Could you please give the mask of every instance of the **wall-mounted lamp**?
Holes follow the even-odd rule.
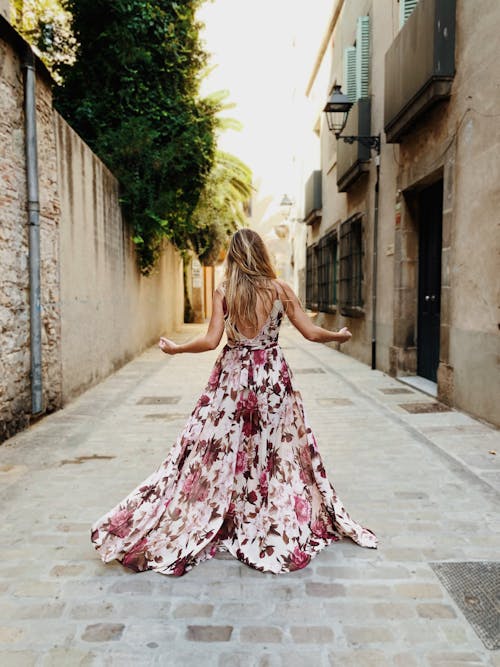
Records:
[[[351,144],[357,141],[367,147],[376,151],[378,156],[380,153],[380,135],[372,136],[357,136],[349,135],[345,136],[341,134],[345,127],[347,122],[349,112],[353,104],[346,95],[342,93],[340,85],[335,85],[331,96],[327,102],[323,110],[326,114],[327,122],[329,130],[334,132],[337,140],[341,139],[345,142]]]
[[[287,194],[284,194],[281,201],[279,206],[281,214],[284,220],[288,220],[293,206],[293,201],[289,198]]]

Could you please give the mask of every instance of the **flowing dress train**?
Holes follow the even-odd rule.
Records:
[[[207,384],[184,428],[166,458],[156,470],[124,499],[91,527],[91,539],[104,562],[115,560],[136,571],[153,570],[165,574],[182,575],[202,561],[212,557],[219,551],[227,551],[244,563],[259,570],[280,573],[301,569],[322,549],[343,537],[348,537],[363,547],[377,548],[377,537],[350,517],[327,477],[317,444],[306,417],[300,393],[294,389],[291,372],[277,341],[284,312],[282,301],[276,298],[264,327],[255,338],[229,339],[216,361]]]

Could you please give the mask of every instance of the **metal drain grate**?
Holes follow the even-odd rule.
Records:
[[[137,405],[159,405],[176,404],[180,401],[180,396],[146,396],[137,401]]]
[[[297,369],[294,369],[294,374],[323,374],[326,372],[321,368],[301,368]]]
[[[433,402],[419,402],[417,403],[409,403],[399,404],[399,406],[408,412],[412,414],[422,414],[429,413],[448,412],[452,410],[445,405],[441,403]]]
[[[448,563],[438,562],[429,563],[433,570],[456,603],[478,636],[487,648],[493,650],[500,648],[500,562],[493,562],[477,561],[475,562],[452,562]]]
[[[381,392],[387,395],[408,394],[412,394],[416,393],[411,390],[403,388],[383,388],[378,390]]]
[[[322,406],[347,406],[354,405],[353,401],[349,399],[345,398],[322,398],[317,400],[318,404]]]

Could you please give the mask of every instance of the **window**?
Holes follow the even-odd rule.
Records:
[[[312,245],[307,247],[306,256],[306,307],[312,310],[316,310],[318,305],[317,286],[317,258],[318,252],[317,245]]]
[[[344,50],[344,91],[350,101],[354,103],[359,99],[369,95],[370,53],[370,21],[369,16],[358,17],[357,23],[356,38],[356,45],[348,47]]]
[[[338,249],[337,234],[333,232],[323,237],[316,245],[307,247],[306,268],[306,307],[323,312],[332,312],[336,309],[338,288]]]
[[[318,310],[325,312],[330,312],[335,309],[337,301],[338,258],[338,251],[337,234],[334,232],[323,237],[318,244]]]
[[[400,4],[400,27],[402,27],[414,10],[417,4],[418,4],[418,0],[399,0]]]
[[[362,267],[363,250],[362,245],[362,217],[357,214],[344,222],[340,228],[340,249],[339,302],[341,313],[352,316],[358,314],[363,305],[362,294],[362,284],[363,280]]]

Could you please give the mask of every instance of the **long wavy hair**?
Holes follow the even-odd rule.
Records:
[[[258,334],[257,300],[259,296],[271,310],[275,294],[271,281],[277,277],[266,247],[261,237],[254,231],[248,228],[241,228],[232,235],[226,258],[225,285],[228,324],[232,334],[239,335],[237,325],[250,328]]]

